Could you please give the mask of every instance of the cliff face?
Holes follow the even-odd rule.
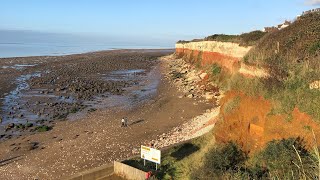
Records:
[[[218,142],[226,143],[230,141],[235,142],[246,152],[253,152],[263,149],[267,143],[275,139],[278,140],[291,137],[302,137],[305,141],[306,146],[311,149],[314,144],[314,137],[311,130],[314,130],[316,136],[320,137],[320,124],[311,118],[314,118],[300,109],[296,104],[292,104],[292,108],[287,110],[287,105],[282,104],[281,100],[273,99],[265,99],[263,95],[268,90],[263,88],[267,87],[262,83],[266,83],[266,77],[272,77],[265,69],[257,67],[253,65],[247,65],[242,62],[243,57],[248,53],[251,47],[242,47],[235,43],[208,41],[201,42],[193,42],[176,44],[176,55],[183,58],[191,64],[204,66],[216,63],[233,74],[238,73],[233,78],[231,88],[225,93],[225,97],[220,102],[220,112],[219,116],[221,120],[218,121],[215,128],[215,137]],[[310,84],[309,89],[319,89],[320,85],[317,80]],[[230,78],[222,76],[215,77],[217,79]],[[320,145],[320,139],[316,142]],[[242,90],[239,86],[245,87]]]
[[[203,65],[212,64],[216,63],[232,72],[236,71],[240,69],[240,61],[252,47],[242,47],[235,43],[226,42],[208,41],[203,41],[199,42],[180,43],[176,44],[176,52],[177,56],[181,57],[186,56],[194,62],[199,63],[203,66]]]

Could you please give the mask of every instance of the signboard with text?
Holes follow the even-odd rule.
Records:
[[[156,149],[145,146],[142,145],[141,148],[141,158],[155,163],[160,164],[161,160],[161,151]]]

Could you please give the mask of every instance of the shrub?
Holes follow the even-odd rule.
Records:
[[[309,48],[309,53],[313,55],[317,53],[316,52],[320,51],[320,41],[313,43]]]
[[[70,109],[70,113],[75,113],[79,111],[79,108],[75,107],[74,107]]]
[[[240,35],[241,40],[240,45],[245,46],[252,46],[256,44],[259,40],[267,34],[267,33],[262,31],[256,30],[258,31],[253,31],[248,33],[244,33]]]
[[[173,80],[178,79],[184,77],[184,76],[185,75],[180,72],[173,72],[172,74],[171,72],[171,77]]]
[[[44,125],[42,126],[35,127],[37,128],[35,129],[39,132],[45,132],[51,130],[52,128],[48,126]]]
[[[267,147],[258,155],[259,164],[265,166],[268,170],[271,177],[276,177],[282,179],[289,179],[297,177],[304,177],[309,168],[304,165],[311,163],[310,155],[306,148],[302,139],[300,138],[288,138],[290,139],[285,139],[278,141],[274,140],[268,143]]]
[[[33,125],[33,124],[29,122],[25,124],[25,127],[32,127]]]
[[[217,64],[213,64],[211,67],[211,73],[214,77],[215,76],[221,73],[221,67]]]
[[[214,178],[218,178],[228,173],[233,174],[238,172],[244,164],[247,158],[246,154],[234,143],[233,142],[229,142],[229,143],[223,146],[219,147],[217,147],[208,152],[206,156],[205,157],[205,161],[203,167],[192,174],[192,179]]]
[[[21,124],[19,124],[15,126],[17,129],[24,129],[25,127],[25,125]]]
[[[252,46],[256,44],[262,37],[268,33],[264,32],[257,30],[258,31],[253,31],[248,33],[244,33],[240,35],[233,35],[219,34],[215,34],[207,37],[203,40],[209,41],[213,41],[228,42],[239,43],[241,47],[242,46]]]
[[[208,153],[207,157],[207,161],[205,162],[206,166],[212,170],[212,172],[216,172],[219,173],[223,171],[237,171],[239,167],[243,164],[246,159],[246,155],[245,154],[235,143],[230,142],[221,148],[217,148]]]
[[[209,36],[204,39],[207,41],[213,41],[228,42],[233,42],[235,43],[240,42],[240,39],[239,35],[233,35],[219,34],[215,34],[210,36]]]

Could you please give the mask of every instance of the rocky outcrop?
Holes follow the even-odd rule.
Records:
[[[220,108],[218,105],[220,100],[223,96],[223,92],[219,91],[219,89],[211,83],[206,81],[208,74],[198,70],[192,69],[190,65],[181,59],[176,59],[172,56],[166,56],[161,58],[162,61],[168,63],[169,70],[166,76],[165,76],[180,92],[184,94],[183,96],[179,96],[179,98],[190,98],[199,99],[193,104],[196,105],[202,101],[209,103],[213,103],[214,107],[210,109],[208,109],[202,114],[193,118],[174,128],[170,131],[159,136],[155,139],[150,142],[155,147],[160,149],[168,146],[186,141],[203,135],[211,131],[214,127],[216,122],[217,122]],[[138,148],[133,152],[139,153]],[[149,145],[150,141],[144,143]]]
[[[179,57],[186,57],[189,61],[194,63],[198,63],[203,66],[210,64],[214,64],[215,63],[231,71],[232,72],[240,70],[240,61],[251,48],[252,47],[243,47],[238,44],[229,42],[205,41],[200,42],[178,43],[176,45],[176,55]]]

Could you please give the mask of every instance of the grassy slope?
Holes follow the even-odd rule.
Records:
[[[268,69],[271,76],[265,80],[260,80],[262,86],[265,92],[259,93],[270,99],[274,100],[280,104],[278,109],[281,112],[289,113],[296,107],[312,116],[317,120],[320,120],[320,94],[318,90],[309,90],[309,84],[320,79],[320,13],[312,13],[301,18],[288,27],[276,32],[268,34],[250,51],[244,59],[249,63],[262,66]]]
[[[229,89],[243,92],[250,96],[255,96],[262,95],[273,102],[273,108],[271,114],[283,113],[288,115],[289,122],[293,108],[297,107],[302,111],[307,113],[313,117],[315,121],[320,120],[320,90],[309,90],[309,84],[314,81],[320,79],[320,13],[314,13],[302,17],[290,26],[280,31],[268,34],[262,38],[256,46],[244,59],[248,63],[265,67],[269,69],[271,77],[267,79],[248,79],[239,75],[228,76],[228,80],[219,84]],[[196,152],[188,156],[181,160],[176,160],[169,155],[164,158],[169,165],[175,169],[170,176],[183,179],[189,179],[191,173],[197,171],[209,149],[212,149],[213,145],[206,143],[213,137],[207,136],[203,137],[207,141],[194,141],[200,149]],[[274,174],[274,169],[270,168],[269,177],[278,178],[291,178],[285,174]],[[280,152],[290,153],[294,153],[293,157],[297,157],[291,146],[283,148]],[[282,146],[282,142],[275,142],[267,147]],[[249,164],[255,161],[262,155],[258,155],[257,157],[253,157],[248,160]],[[304,172],[300,172],[301,168],[300,165],[293,165],[300,168],[298,173],[301,178],[305,176]],[[281,160],[276,158],[274,163],[281,164]],[[218,36],[220,39],[226,37],[230,41],[230,36]],[[264,150],[262,154],[270,153],[270,149]],[[277,151],[273,152],[278,157]],[[266,162],[270,159],[263,158]],[[172,149],[172,153],[178,150]]]
[[[248,54],[248,61],[252,63],[256,63],[265,65],[269,65],[270,59],[275,57],[278,59],[286,62],[292,64],[302,63],[308,61],[312,68],[319,68],[320,42],[320,13],[314,13],[303,16],[288,27],[276,32],[270,33],[263,37],[257,45]]]

